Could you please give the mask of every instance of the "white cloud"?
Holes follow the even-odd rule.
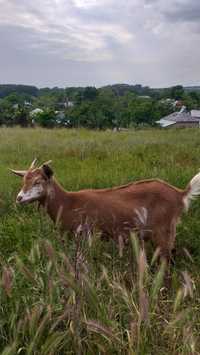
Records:
[[[101,4],[102,4],[103,0],[102,1],[100,0],[74,0],[73,2],[76,7],[81,8],[86,8],[86,9],[91,7],[98,6]]]
[[[181,73],[184,82],[196,82],[200,80],[196,64],[199,58],[199,32],[200,28],[197,14],[200,9],[200,2],[196,0],[79,0],[0,0],[0,39],[4,47],[3,56],[0,60],[1,77],[10,77],[12,71],[8,64],[11,60],[6,61],[6,56],[12,56],[12,66],[17,66],[17,58],[10,53],[16,53],[22,61],[37,69],[34,65],[40,66],[39,60],[60,65],[60,73],[65,72],[71,77],[76,77],[76,72],[84,81],[88,68],[92,67],[91,74],[98,85],[109,80],[113,82],[136,82],[153,85],[167,85],[176,81],[181,81]],[[44,79],[38,76],[37,81],[48,80],[53,74],[56,69],[52,67],[49,73],[41,72]],[[7,70],[3,69],[6,63]],[[62,74],[59,74],[62,82]]]
[[[81,60],[77,56],[78,51],[83,60],[93,61],[95,60],[99,61],[111,59],[112,55],[108,47],[108,38],[120,43],[126,43],[134,37],[128,30],[122,26],[117,24],[110,24],[92,21],[92,23],[86,22],[80,13],[74,12],[74,8],[70,2],[66,4],[63,0],[46,1],[42,4],[37,0],[24,3],[18,4],[14,1],[1,1],[0,25],[18,26],[33,30],[35,34],[38,34],[43,42],[60,44],[62,54],[64,49],[68,50],[69,45],[70,49],[74,48],[74,53],[66,53],[65,56],[74,60]],[[101,6],[99,1],[95,0],[73,0],[76,6],[85,8],[96,5]],[[31,48],[37,48],[37,43],[31,43]],[[26,5],[29,3],[31,6]],[[100,51],[97,55],[97,51]]]

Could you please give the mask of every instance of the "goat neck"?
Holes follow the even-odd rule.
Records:
[[[49,183],[48,187],[47,188],[47,193],[45,197],[40,201],[40,205],[42,205],[47,212],[50,217],[54,222],[54,223],[58,223],[62,218],[63,213],[65,209],[69,207],[70,203],[70,194],[62,188],[54,178],[52,178]]]

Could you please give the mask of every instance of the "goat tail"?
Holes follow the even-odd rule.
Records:
[[[184,192],[183,202],[186,210],[187,211],[189,207],[191,201],[196,198],[196,197],[200,195],[200,173],[199,173],[195,175],[189,183]]]

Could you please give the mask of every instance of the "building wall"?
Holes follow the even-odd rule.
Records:
[[[195,128],[199,128],[199,122],[178,122],[171,127],[172,128],[189,128],[189,127],[193,128],[197,127]]]

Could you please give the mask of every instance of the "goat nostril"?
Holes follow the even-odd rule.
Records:
[[[22,200],[22,196],[18,195],[16,199],[18,203],[19,202]]]

